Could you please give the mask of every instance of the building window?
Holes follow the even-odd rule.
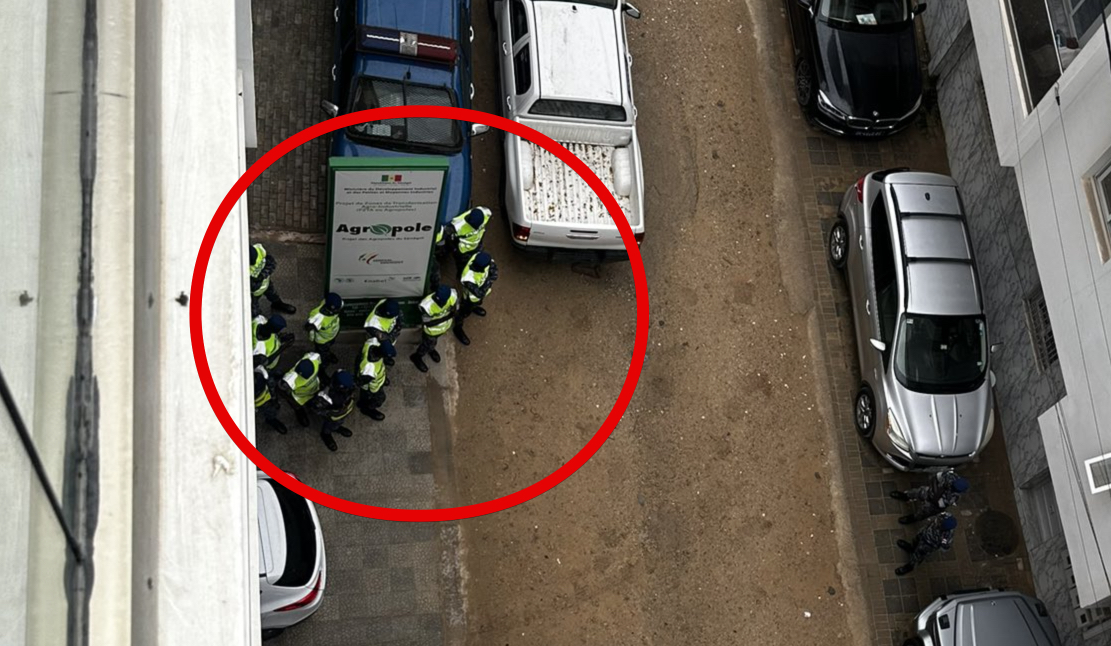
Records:
[[[1061,533],[1062,528],[1057,505],[1050,475],[1048,471],[1044,471],[1022,487],[1022,499],[1025,505],[1028,519],[1026,528],[1028,541],[1031,546],[1039,545]]]
[[[1024,298],[1027,322],[1038,370],[1043,372],[1057,362],[1058,355],[1044,294],[1040,285]]]
[[[1081,49],[1095,34],[1101,26],[1104,13],[1111,7],[1111,0],[1005,0],[1008,12],[1017,63],[1022,75],[1027,112],[1031,111],[1045,96],[1079,53]]]
[[[1084,184],[1095,233],[1096,242],[1102,263],[1111,260],[1111,151],[1109,151],[1102,163],[1097,165],[1094,172],[1085,177]]]

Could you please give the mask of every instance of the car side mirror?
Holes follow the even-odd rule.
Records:
[[[640,19],[641,15],[640,10],[630,3],[623,3],[623,10],[625,14],[634,19]]]
[[[990,347],[990,354],[994,354],[1003,348],[1004,344],[1000,342],[998,343],[993,343]]]
[[[913,14],[917,16],[925,11],[927,7],[927,3],[923,2],[919,2],[912,10]]]
[[[331,102],[326,100],[322,100],[320,104],[321,109],[327,114],[329,118],[333,118],[339,115],[339,110],[338,106]]]
[[[993,388],[996,386],[997,380],[995,372],[992,369],[989,373],[990,386]]]
[[[870,339],[870,343],[877,351],[882,352],[886,352],[886,344],[882,341],[878,339],[874,338]]]
[[[489,126],[485,124],[472,123],[470,131],[471,136],[477,136],[485,134],[489,131]]]

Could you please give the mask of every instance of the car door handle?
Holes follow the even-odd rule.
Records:
[[[470,98],[472,101],[475,95],[475,87],[473,83],[471,83],[470,86]]]
[[[870,300],[866,300],[865,306],[866,312],[866,313],[870,315],[871,314],[870,307]]]
[[[337,77],[336,76],[336,65],[331,66],[331,77],[333,81],[336,81]]]
[[[862,235],[858,237],[858,245],[861,250],[863,250],[864,246],[864,242],[863,237]]]
[[[470,36],[469,37],[471,42],[473,43],[475,38],[475,34],[472,26],[469,27],[470,32]]]
[[[512,111],[512,99],[510,96],[506,96],[506,100],[507,110]]]
[[[339,6],[337,5],[334,9],[334,21],[338,23],[339,21]]]
[[[502,44],[502,50],[504,55],[508,56],[510,53],[510,51],[508,43],[504,42]]]

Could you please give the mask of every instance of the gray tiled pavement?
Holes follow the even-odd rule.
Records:
[[[442,559],[451,557],[453,524],[389,522],[352,516],[318,505],[328,563],[328,583],[323,605],[315,615],[269,644],[376,645],[438,646],[444,643],[444,604],[454,603],[451,591],[458,583],[443,572]],[[384,407],[385,421],[375,422],[355,410],[344,424],[354,432],[351,438],[336,436],[339,452],[330,453],[319,438],[320,419],[314,418],[310,429],[300,428],[284,401],[282,418],[291,430],[283,437],[260,423],[257,444],[264,455],[308,484],[327,493],[361,503],[398,508],[436,508],[444,482],[438,482],[429,411],[435,404],[429,378],[417,372],[405,358],[409,345],[399,341],[400,361],[387,372],[391,382]],[[264,242],[279,264],[273,281],[285,299],[298,307],[298,313],[288,317],[289,328],[300,338],[283,356],[278,373],[284,372],[308,349],[302,329],[308,310],[322,298],[323,245]],[[335,349],[342,367],[353,371],[362,340],[362,331],[344,332]],[[440,456],[447,447],[436,447]],[[264,299],[263,313],[270,313]]]
[[[900,538],[911,540],[915,531],[896,522],[907,508],[886,496],[891,489],[915,485],[922,478],[899,473],[885,464],[872,447],[859,439],[852,423],[852,401],[859,383],[850,307],[842,278],[828,263],[824,244],[843,192],[861,176],[872,170],[904,166],[943,173],[948,172],[944,138],[932,90],[927,90],[925,115],[906,131],[887,140],[864,142],[837,139],[808,128],[795,103],[791,77],[784,73],[779,94],[782,109],[796,116],[794,165],[806,222],[809,254],[816,285],[815,301],[827,381],[831,389],[833,425],[839,432],[839,452],[862,586],[870,617],[873,644],[900,646],[908,636],[913,616],[936,596],[955,590],[982,587],[1007,587],[1033,594],[1033,586],[1018,521],[1003,429],[997,428],[993,441],[979,461],[959,470],[975,488],[961,502],[956,513],[960,526],[953,550],[935,556],[906,577],[896,577],[893,570],[904,562],[902,551],[894,543]],[[1000,515],[1012,524],[1015,542],[1008,553],[989,554],[981,545],[992,542],[996,529],[987,537],[982,530]],[[790,70],[789,47],[782,42],[780,69]]]

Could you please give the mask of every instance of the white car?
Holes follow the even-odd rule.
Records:
[[[259,540],[259,576],[262,637],[268,639],[277,636],[285,629],[306,619],[320,608],[326,581],[325,547],[319,522],[314,504],[287,489],[260,471],[257,480]]]
[[[502,102],[505,116],[553,138],[582,160],[602,181],[617,200],[639,245],[644,235],[642,163],[635,125],[636,120],[624,17],[639,17],[639,10],[623,0],[497,0],[492,4],[498,30]],[[505,136],[504,208],[510,223],[513,244],[524,251],[620,260],[627,257],[618,229],[596,194],[569,166],[535,144],[513,135]]]

